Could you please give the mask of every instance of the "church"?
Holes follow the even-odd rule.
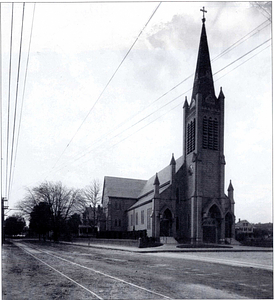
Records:
[[[192,94],[189,102],[185,99],[183,110],[183,124],[182,128],[183,140],[182,156],[176,159],[172,153],[169,165],[147,180],[113,177],[106,176],[104,180],[102,198],[102,205],[106,220],[105,231],[133,231],[146,230],[147,236],[159,239],[163,237],[172,237],[178,240],[193,244],[202,243],[225,243],[235,237],[234,190],[231,181],[228,185],[227,195],[225,192],[224,174],[225,170],[224,141],[224,94],[221,87],[217,98],[215,92],[205,25],[205,16],[203,15],[200,41]]]

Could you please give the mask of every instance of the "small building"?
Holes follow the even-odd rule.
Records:
[[[96,228],[96,232],[97,231],[105,230],[105,215],[101,206],[99,205],[96,207],[92,207],[91,205],[87,207],[86,206],[85,210],[82,215],[82,219],[81,232],[85,233],[86,232],[94,232],[94,228]]]
[[[252,238],[254,233],[254,226],[246,220],[242,220],[238,219],[240,220],[235,224],[235,229],[236,237],[240,238],[238,237],[241,235],[250,238]]]
[[[127,231],[128,223],[127,216],[127,212],[130,207],[138,201],[139,195],[144,186],[147,181],[146,180],[142,180],[126,178],[112,177],[106,176],[104,179],[102,199],[103,210],[105,214],[106,218],[105,225],[107,231]]]
[[[83,237],[84,235],[84,237],[93,235],[94,233],[93,227],[89,225],[79,225],[78,228],[78,236]]]

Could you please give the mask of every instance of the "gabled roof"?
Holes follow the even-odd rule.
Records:
[[[160,187],[164,184],[171,180],[171,165],[169,165],[157,173],[160,184]],[[149,192],[154,190],[154,183],[156,174],[153,176],[147,181],[139,195],[138,198],[142,198],[141,197]],[[176,160],[176,172],[180,169],[183,164],[183,156],[182,156]]]
[[[134,199],[138,200],[132,207],[140,204],[152,198],[153,197],[154,185],[156,174],[149,179],[150,180],[145,180],[125,178],[105,176],[104,181],[104,186],[103,190],[102,203],[105,196],[111,197],[124,198]],[[169,165],[163,169],[159,172],[157,174],[160,184],[160,188],[159,192],[161,193],[169,187],[171,176],[171,171],[172,165]],[[176,160],[176,166],[175,173],[179,171],[183,164],[183,156],[182,156]]]
[[[246,220],[241,220],[239,221],[234,225],[238,227],[239,226],[243,226],[243,223],[247,223],[249,227],[250,226],[251,226],[253,225]]]
[[[140,194],[139,193],[138,201],[132,205],[129,209],[130,210],[139,206],[145,203],[153,198],[154,194],[154,184],[156,176],[156,174],[150,178],[146,183]],[[160,194],[164,191],[170,186],[171,172],[171,165],[169,165],[157,173],[160,185],[159,192]],[[175,172],[178,172],[181,167],[182,167],[183,163],[183,156],[180,157],[180,158],[176,160],[176,168]]]
[[[146,182],[146,180],[134,179],[127,178],[113,177],[105,176],[104,180],[104,184],[103,199],[105,194],[106,195],[110,197],[114,197],[127,198],[137,199],[137,198],[139,194]]]

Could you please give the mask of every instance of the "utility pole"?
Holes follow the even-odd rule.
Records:
[[[2,214],[2,244],[4,243],[5,239],[4,224],[5,209],[8,209],[8,206],[5,206],[5,201],[7,201],[7,198],[3,197],[2,198],[1,204]]]

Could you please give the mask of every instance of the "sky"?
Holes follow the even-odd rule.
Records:
[[[245,219],[253,223],[272,222],[272,83],[271,12],[269,4],[250,2],[110,2],[64,3],[25,3],[22,29],[23,3],[15,3],[12,10],[12,3],[1,3],[2,41],[2,170],[2,195],[8,198],[9,215],[14,214],[16,205],[26,194],[26,188],[32,188],[45,181],[60,182],[71,188],[83,188],[96,179],[103,185],[104,176],[112,176],[141,179],[148,179],[169,164],[173,153],[176,159],[183,154],[183,105],[186,96],[190,103],[202,23],[201,7],[206,9],[206,29],[217,97],[221,86],[225,97],[225,186],[227,190],[230,179],[234,187],[235,209],[236,219]]]

